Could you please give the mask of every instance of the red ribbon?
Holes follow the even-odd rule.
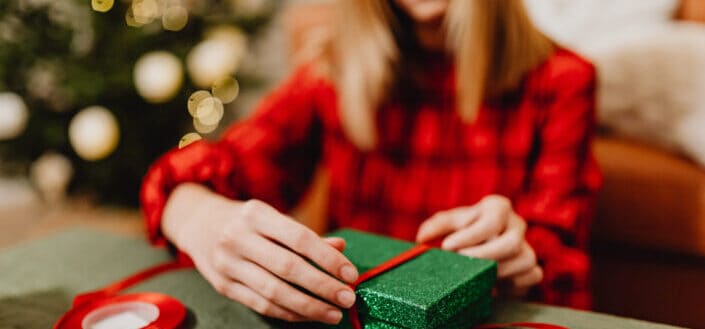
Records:
[[[384,273],[417,257],[435,247],[439,247],[441,243],[441,238],[425,244],[419,244],[371,269],[361,274],[356,281],[349,285],[354,290],[362,283]],[[569,329],[564,327],[550,324],[525,322],[514,322],[516,323],[494,324],[489,324],[476,326],[472,329],[498,329],[514,327],[520,327],[536,329]],[[357,308],[357,303],[348,310],[348,314],[350,319],[350,323],[353,329],[362,329]]]
[[[362,283],[396,267],[424,253],[433,247],[428,244],[418,244],[410,249],[375,267],[361,274],[356,281],[349,285],[354,290]],[[353,328],[354,329],[361,329],[361,326],[356,303],[348,311],[350,322]]]
[[[193,265],[179,260],[163,263],[144,270],[97,290],[79,295],[74,298],[73,306],[76,306],[90,300],[110,297],[115,295],[121,291],[157,275],[173,270],[189,268],[193,267]]]
[[[156,306],[160,310],[157,318],[144,329],[168,329],[177,328],[186,315],[185,307],[177,300],[169,296],[156,293],[139,293],[124,295],[118,295],[119,292],[154,276],[170,271],[194,267],[192,263],[180,259],[160,264],[137,273],[97,290],[79,295],[74,298],[72,309],[67,312],[54,324],[53,329],[81,329],[84,318],[94,311],[116,304],[132,302],[142,302]]]

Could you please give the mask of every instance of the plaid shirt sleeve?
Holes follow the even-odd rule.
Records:
[[[595,126],[595,69],[589,62],[577,62],[574,58],[564,62],[557,60],[551,63],[541,81],[535,82],[539,85],[537,94],[546,99],[539,123],[539,148],[530,177],[527,191],[515,200],[516,211],[528,222],[527,240],[533,246],[544,269],[544,279],[540,288],[543,302],[589,309],[591,303],[589,281],[589,259],[585,251],[588,239],[589,225],[594,207],[596,193],[601,184],[601,175],[591,152],[591,142]]]
[[[156,161],[148,171],[143,181],[140,198],[150,241],[158,246],[167,244],[160,229],[162,213],[171,192],[179,184],[187,182],[200,183],[229,198],[244,200],[253,198],[262,200],[283,211],[293,206],[307,188],[320,153],[320,126],[316,116],[315,93],[318,86],[305,67],[295,72],[291,77],[268,96],[264,100],[250,117],[230,127],[218,142],[199,141],[181,149],[172,149]]]

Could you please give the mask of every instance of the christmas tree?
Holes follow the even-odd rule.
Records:
[[[236,97],[240,87],[249,88],[261,82],[255,77],[236,73],[247,46],[247,40],[268,22],[276,7],[276,2],[264,0],[138,0],[130,1],[92,0],[0,0],[0,175],[28,175],[40,189],[62,193],[67,185],[69,192],[93,196],[100,202],[136,205],[140,182],[150,163],[167,150],[176,146],[185,132],[211,133],[223,116],[223,105]],[[201,137],[193,133],[183,137],[185,142]]]

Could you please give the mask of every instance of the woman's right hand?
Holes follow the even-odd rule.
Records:
[[[173,191],[164,211],[162,226],[165,236],[180,249],[191,257],[200,273],[219,293],[239,302],[264,315],[289,321],[318,321],[331,324],[338,323],[342,317],[341,308],[350,308],[355,302],[354,290],[335,278],[349,283],[356,281],[358,274],[356,269],[340,251],[345,247],[342,239],[323,239],[309,229],[263,202],[255,200],[240,202],[224,198],[199,185],[193,184],[182,184]],[[314,298],[297,289],[293,285],[300,286],[321,299]],[[307,259],[326,271],[317,270]]]

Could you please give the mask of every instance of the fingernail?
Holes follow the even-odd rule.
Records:
[[[345,265],[341,268],[340,273],[344,281],[351,283],[358,279],[358,274],[357,270],[354,266],[350,265]]]
[[[347,308],[351,307],[354,303],[356,298],[354,293],[348,290],[342,290],[337,293],[337,297],[338,301],[343,307]]]
[[[342,318],[342,312],[337,310],[331,310],[326,313],[325,318],[326,322],[332,324],[336,324],[340,322]]]

